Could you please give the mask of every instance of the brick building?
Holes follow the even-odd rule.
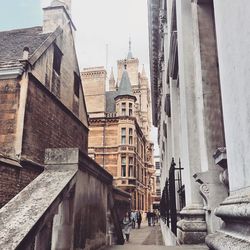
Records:
[[[143,67],[142,73],[139,72],[139,60],[132,57],[131,46],[126,60],[118,60],[118,79],[116,83],[112,69],[109,81],[109,91],[106,91],[105,85],[107,75],[106,71],[103,67],[87,68],[82,73],[82,77],[89,119],[89,155],[99,164],[112,174],[114,178],[114,184],[118,187],[132,194],[132,209],[147,211],[152,208],[153,181],[152,174],[154,173],[153,166],[153,144],[149,141],[149,136],[151,125],[150,92],[147,78]]]
[[[70,1],[52,1],[51,5],[44,9],[44,15],[43,26],[0,32],[0,205],[1,207],[43,171],[44,153],[46,148],[63,148],[78,147],[82,152],[87,152],[88,136],[88,126],[86,109],[78,64],[75,51],[73,34],[75,30],[70,14]]]

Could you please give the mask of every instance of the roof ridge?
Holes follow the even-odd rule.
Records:
[[[49,34],[48,36],[38,47],[31,55],[29,58],[29,62],[32,64],[34,64],[40,57],[45,51],[53,42],[59,34],[63,31],[61,27],[59,25],[56,30],[50,33],[43,33],[45,34]],[[39,54],[36,59],[36,56],[35,59],[32,60],[32,56],[33,58],[37,52],[38,53],[39,50],[42,50],[40,54],[40,56]],[[42,48],[47,42],[48,44],[48,40],[49,42],[49,43],[43,51]],[[49,41],[50,39],[51,41]]]
[[[23,30],[27,30],[31,29],[40,28],[42,29],[42,26],[32,26],[34,27],[29,27],[16,29],[6,30],[0,31],[0,33],[6,33],[18,31]]]

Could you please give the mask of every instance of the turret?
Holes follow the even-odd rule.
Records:
[[[130,81],[127,70],[126,69],[127,65],[125,59],[124,69],[122,75],[121,81],[119,85],[118,92],[117,96],[115,97],[116,105],[116,112],[118,116],[134,116],[134,109],[136,98],[133,94],[133,93]]]

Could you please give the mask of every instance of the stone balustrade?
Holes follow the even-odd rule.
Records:
[[[0,210],[0,249],[33,249],[37,250],[44,249],[96,249],[113,243],[120,244],[124,243],[122,232],[120,225],[119,211],[117,209],[115,198],[116,192],[112,185],[112,176],[86,155],[77,149],[46,149],[45,170],[16,196]],[[121,193],[124,203],[129,204],[129,194]]]

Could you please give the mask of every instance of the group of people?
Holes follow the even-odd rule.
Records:
[[[140,228],[141,223],[142,219],[142,216],[140,211],[133,211],[133,210],[129,213],[128,211],[126,214],[124,218],[123,219],[123,232],[125,236],[127,242],[128,240],[129,242],[129,237],[131,229],[135,229],[137,222],[138,228],[139,230]]]
[[[135,229],[136,228],[136,224],[138,225],[138,229],[140,229],[141,224],[142,220],[142,216],[140,211],[132,210],[131,212],[127,212],[122,222],[123,228],[123,233],[125,237],[126,241],[129,241],[129,237],[131,229]],[[153,210],[155,211],[148,211],[146,217],[148,222],[148,226],[155,226],[155,223],[158,223],[159,215],[159,211],[157,210]]]
[[[152,226],[151,225],[155,226],[155,223],[158,223],[159,214],[158,210],[156,211],[150,212],[152,211],[147,212],[147,214],[148,226]]]

